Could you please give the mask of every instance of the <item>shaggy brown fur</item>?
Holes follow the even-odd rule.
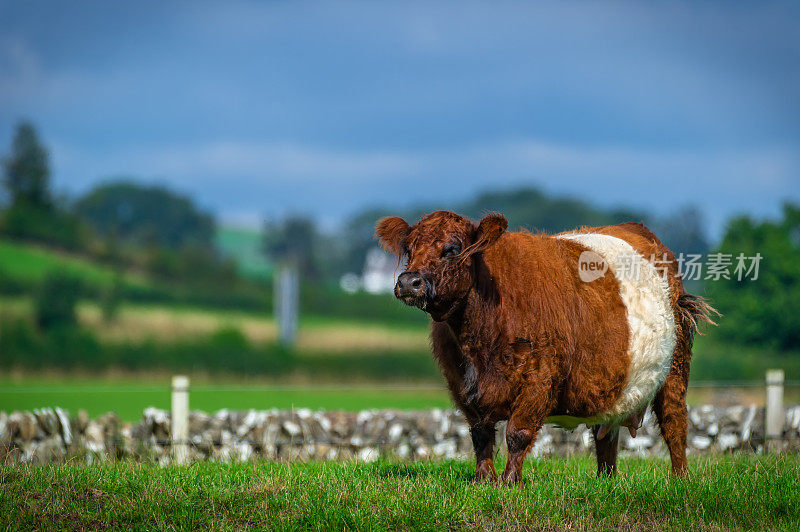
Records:
[[[519,482],[522,463],[547,416],[560,415],[588,418],[606,412],[619,397],[627,380],[629,331],[625,306],[619,295],[619,284],[612,274],[590,283],[582,282],[578,274],[579,255],[586,249],[574,241],[525,232],[506,232],[507,222],[501,214],[491,214],[476,225],[468,219],[451,212],[437,211],[411,226],[397,216],[380,220],[375,232],[385,249],[407,257],[406,271],[421,274],[429,287],[424,305],[396,287],[396,295],[408,303],[424,308],[433,318],[431,334],[433,350],[454,401],[469,421],[477,462],[477,480],[497,479],[492,459],[496,422],[508,419],[506,438],[510,457],[502,477],[507,484]],[[664,260],[676,322],[677,343],[668,377],[652,403],[672,459],[672,471],[678,476],[686,472],[686,412],[685,397],[693,337],[698,320],[707,320],[712,307],[684,291],[673,254],[643,224],[622,225],[579,229],[622,238],[647,259]],[[599,474],[612,474],[616,467],[618,426],[594,428]]]

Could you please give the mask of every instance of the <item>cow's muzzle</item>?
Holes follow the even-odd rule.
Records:
[[[399,275],[394,291],[395,296],[406,304],[426,310],[433,296],[433,287],[429,280],[422,274],[418,272],[410,272],[406,271]]]

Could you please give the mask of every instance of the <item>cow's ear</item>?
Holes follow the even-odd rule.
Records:
[[[481,220],[475,231],[475,236],[473,244],[468,249],[470,253],[474,253],[481,252],[498,240],[507,229],[508,223],[504,215],[497,213],[490,213]]]
[[[403,242],[410,230],[408,223],[402,218],[395,216],[386,217],[378,221],[376,225],[375,235],[379,240],[381,246],[387,251],[399,255],[402,253]]]

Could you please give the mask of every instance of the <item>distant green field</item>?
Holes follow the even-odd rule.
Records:
[[[27,244],[21,244],[5,240],[0,240],[0,273],[22,282],[38,282],[50,272],[55,271],[68,273],[85,280],[90,283],[104,286],[111,285],[115,274],[111,267],[95,263],[85,258]],[[125,277],[126,283],[135,286],[148,286],[148,282],[144,277],[128,273]]]
[[[108,284],[113,280],[114,272],[109,266],[98,264],[86,258],[26,243],[19,243],[7,240],[0,240],[0,271],[13,278],[23,281],[37,281],[53,270],[67,272],[93,283]],[[260,251],[261,237],[258,231],[234,228],[220,228],[216,236],[216,242],[223,254],[236,259],[243,274],[253,277],[263,278],[271,272],[271,266]],[[126,274],[127,281],[147,286],[147,279],[143,276]]]
[[[262,235],[258,230],[232,227],[220,227],[216,235],[216,245],[223,254],[236,260],[240,271],[243,275],[253,278],[265,278],[271,274],[272,268],[270,263],[265,257],[262,251]]]
[[[447,408],[452,405],[443,380],[438,379],[406,384],[389,381],[345,383],[330,382],[317,384],[286,385],[272,382],[254,382],[243,377],[238,379],[229,376],[223,379],[198,378],[193,384],[190,395],[190,408],[210,412],[225,408],[236,410],[279,408],[283,409],[302,408],[355,411],[366,409],[416,409]],[[139,419],[144,409],[150,406],[166,409],[170,408],[169,376],[94,377],[65,375],[59,376],[39,377],[33,376],[0,378],[0,411],[29,410],[45,407],[60,407],[74,413],[82,408],[94,417],[108,411],[116,411],[124,421],[134,421]],[[692,405],[734,402],[764,405],[765,389],[761,387],[706,387],[690,384],[687,401]],[[785,404],[797,404],[800,400],[800,387],[786,386],[784,398]]]
[[[236,410],[279,408],[283,409],[302,408],[355,411],[372,408],[389,409],[412,409],[447,408],[451,403],[444,386],[387,386],[354,384],[349,386],[327,385],[295,386],[257,385],[241,382],[220,385],[198,384],[193,386],[190,395],[190,408],[210,412],[225,408]],[[28,378],[18,382],[4,377],[0,382],[0,411],[27,410],[44,407],[62,407],[73,413],[83,408],[93,417],[111,410],[116,411],[124,421],[139,420],[144,409],[149,406],[170,409],[170,394],[169,381],[166,377],[160,382],[137,380],[117,380],[104,382],[99,379],[74,378],[70,379]]]
[[[622,458],[618,477],[597,479],[593,457],[530,459],[525,463],[521,487],[473,483],[474,465],[471,461],[303,463],[201,463],[186,467],[163,467],[125,462],[90,466],[74,464],[40,467],[0,465],[0,528],[11,530],[75,529],[168,530],[557,530],[800,530],[800,456],[764,456],[748,455],[691,458],[688,476],[682,480],[669,477],[667,460]]]

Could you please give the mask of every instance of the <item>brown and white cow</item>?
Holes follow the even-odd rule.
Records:
[[[584,422],[594,434],[599,475],[615,472],[619,426],[627,426],[634,436],[645,408],[651,403],[671,456],[673,474],[682,476],[686,471],[687,413],[685,399],[693,338],[699,320],[709,321],[713,309],[698,297],[688,294],[682,285],[674,255],[642,224],[627,223],[613,226],[586,228],[556,235],[508,232],[505,216],[490,213],[477,224],[452,212],[436,211],[411,226],[400,217],[387,217],[377,223],[376,234],[384,248],[407,259],[406,270],[398,276],[394,295],[406,303],[420,308],[432,316],[432,349],[455,402],[469,421],[477,462],[476,480],[497,480],[492,458],[496,423],[508,419],[506,434],[509,458],[501,480],[508,483],[519,483],[522,463],[543,423],[550,422],[570,429]]]

